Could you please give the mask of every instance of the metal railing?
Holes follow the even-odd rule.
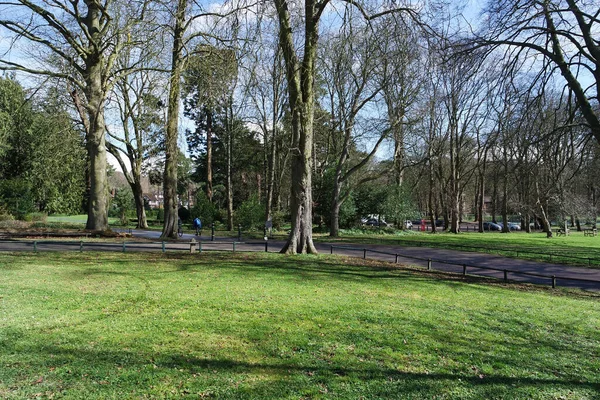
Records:
[[[168,251],[183,251],[193,253],[199,253],[213,251],[252,252],[269,252],[269,241],[242,242],[238,241],[197,241],[193,240],[184,242],[170,241],[140,242],[131,241],[113,242],[65,241],[40,240],[26,241],[20,241],[0,240],[0,248],[5,248],[7,243],[11,245],[3,251],[31,251],[35,252],[42,251],[119,251],[123,252],[132,251],[160,251],[164,253]],[[427,270],[434,270],[434,264],[443,264],[458,267],[449,272],[457,272],[465,275],[471,275],[498,278],[498,277],[475,272],[478,271],[490,271],[502,273],[502,278],[505,282],[518,280],[509,278],[509,276],[521,276],[538,278],[548,280],[553,288],[557,287],[559,281],[568,281],[584,283],[589,283],[600,289],[600,280],[552,275],[547,275],[510,269],[467,264],[460,262],[420,257],[404,254],[397,252],[393,253],[384,251],[358,247],[330,245],[330,254],[334,254],[334,249],[361,252],[363,259],[367,259],[369,253],[393,257],[392,263],[398,264],[400,258],[425,262]],[[436,270],[444,272],[441,268]]]
[[[170,251],[184,251],[193,253],[197,252],[212,251],[260,251],[269,252],[269,241],[246,242],[234,241],[198,241],[194,240],[188,241],[160,241],[138,242],[134,241],[110,242],[70,241],[37,240],[29,241],[24,241],[0,240],[0,248],[10,247],[4,251],[26,251],[30,250],[34,252],[43,251],[92,251],[96,250],[105,251],[119,251],[123,252],[132,251],[154,251],[159,250],[163,252]]]
[[[580,261],[579,265],[586,265],[591,266],[596,265],[600,265],[600,257],[580,256],[569,253],[544,252],[536,251],[520,248],[510,248],[498,246],[490,247],[481,246],[480,244],[475,245],[459,244],[454,244],[450,243],[441,245],[428,242],[424,242],[400,239],[395,242],[404,246],[427,247],[436,248],[459,249],[470,251],[483,252],[493,254],[498,254],[509,257],[513,254],[515,258],[523,258],[521,256],[530,256],[549,260],[547,261],[569,264],[569,261],[577,260]]]
[[[426,270],[433,270],[433,263],[452,265],[462,268],[462,275],[468,275],[469,269],[476,270],[500,272],[504,275],[501,279],[508,283],[509,279],[509,274],[546,279],[551,283],[552,288],[556,288],[559,280],[564,281],[583,282],[595,284],[600,290],[600,280],[552,275],[546,275],[537,273],[521,271],[511,269],[491,267],[478,265],[469,265],[465,263],[413,256],[399,253],[392,253],[373,249],[345,246],[330,245],[330,254],[334,254],[334,249],[340,249],[352,251],[362,252],[362,258],[367,259],[368,253],[371,253],[395,257],[393,263],[398,263],[399,258],[422,261],[427,263]],[[498,277],[483,274],[471,273],[471,275],[482,276],[496,278]]]

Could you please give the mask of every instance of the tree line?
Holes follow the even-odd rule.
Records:
[[[483,232],[484,213],[504,222],[517,215],[526,230],[534,220],[551,236],[550,220],[596,221],[598,188],[594,178],[600,140],[599,106],[600,72],[599,13],[592,3],[574,0],[526,1],[489,1],[471,23],[466,23],[460,8],[440,2],[414,4],[382,1],[340,2],[305,0],[302,4],[279,0],[259,2],[226,2],[208,7],[191,0],[123,2],[117,0],[43,3],[21,0],[4,4],[0,24],[12,39],[0,59],[0,68],[44,78],[42,103],[59,103],[64,121],[85,142],[84,166],[86,184],[71,193],[83,199],[88,213],[87,229],[107,230],[106,152],[116,155],[134,195],[139,226],[146,226],[140,177],[152,169],[164,188],[164,237],[175,237],[182,178],[195,181],[200,189],[197,202],[222,210],[223,221],[232,230],[236,209],[258,203],[267,221],[285,213],[292,225],[284,253],[316,252],[311,238],[314,224],[325,226],[333,237],[369,214],[384,215],[400,226],[405,219],[426,218],[436,230],[436,220],[443,219],[447,230],[458,233],[464,214],[473,214]],[[8,127],[0,137],[3,154],[14,154],[9,139],[17,128]],[[178,173],[184,136],[193,166]],[[37,208],[55,211],[36,197]],[[20,176],[32,174],[34,167],[26,167]]]

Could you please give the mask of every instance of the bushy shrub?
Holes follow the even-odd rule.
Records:
[[[119,217],[121,225],[125,225],[128,223],[130,212],[135,209],[135,204],[132,191],[129,187],[123,187],[117,189],[116,193],[109,208],[109,216]]]
[[[37,212],[39,213],[30,213],[25,216],[25,221],[32,222],[41,222],[46,223],[47,221],[47,214],[45,213],[41,213]]]
[[[149,208],[151,209],[145,209],[146,217],[148,221],[152,220],[156,220],[157,214],[158,214],[158,210]]]
[[[264,209],[256,196],[253,196],[241,204],[239,208],[235,212],[235,223],[242,225],[242,229],[248,230],[255,229],[262,229],[264,226]]]
[[[164,210],[165,209],[161,208],[157,210],[156,216],[156,220],[159,222],[163,222],[164,220]]]
[[[223,223],[221,224],[226,224],[227,218],[228,218],[227,209],[219,208],[220,209],[215,209],[214,218],[214,222]]]
[[[35,206],[30,185],[25,179],[17,179],[0,180],[0,204],[2,204],[4,209],[8,211],[8,213],[21,220],[24,219],[27,214],[35,211]]]
[[[0,208],[0,221],[12,221],[15,219],[13,215],[8,212],[7,210]]]
[[[273,223],[273,228],[277,230],[281,230],[283,226],[286,222],[290,220],[290,216],[286,213],[281,211],[277,211],[273,213],[272,221]]]
[[[191,208],[190,213],[190,217],[192,220],[199,217],[202,222],[203,226],[208,226],[214,222],[218,213],[216,209],[214,204],[209,200],[205,193],[199,190],[196,194],[196,204]]]
[[[313,191],[314,195],[314,201],[316,204],[313,215],[314,218],[313,223],[319,226],[323,231],[327,231],[326,227],[331,227],[331,219],[332,199],[334,191],[334,179],[336,171],[335,168],[328,168],[321,178],[316,178],[315,185],[317,190]],[[339,228],[348,228],[354,225],[358,218],[357,213],[357,207],[352,193],[345,201],[341,204],[338,217]]]
[[[390,186],[387,191],[387,195],[385,199],[383,212],[388,223],[394,223],[398,229],[404,229],[405,227],[403,222],[406,220],[410,220],[421,217],[419,211],[412,198],[412,194],[409,188],[405,186]]]
[[[24,221],[16,220],[3,220],[5,221],[0,220],[0,229],[9,230],[21,230],[26,229],[30,227],[30,224]]]

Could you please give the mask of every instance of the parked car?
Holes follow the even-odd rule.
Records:
[[[377,226],[382,227],[386,227],[389,225],[384,221],[383,220],[379,221],[378,219],[374,218],[369,218],[365,223],[365,225],[370,226]]]
[[[498,224],[491,222],[483,222],[483,227],[484,231],[501,231],[502,229],[502,227]]]
[[[509,221],[508,226],[511,231],[520,231],[521,229],[521,227],[519,223],[510,222]]]
[[[510,231],[520,231],[521,229],[521,228],[520,224],[515,223],[511,222],[508,222],[507,225]],[[498,226],[499,224],[501,231],[503,228],[503,223],[497,223]]]

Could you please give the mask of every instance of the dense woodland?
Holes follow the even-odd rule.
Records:
[[[0,82],[0,214],[5,218],[24,218],[31,213],[88,213],[88,230],[107,230],[109,210],[131,210],[140,228],[148,225],[142,181],[147,179],[163,188],[163,237],[174,237],[178,214],[188,219],[199,215],[206,223],[217,221],[232,229],[239,224],[258,230],[269,219],[277,227],[292,224],[285,253],[316,252],[312,243],[313,228],[339,235],[341,230],[361,226],[361,219],[374,214],[401,228],[405,220],[427,218],[434,230],[440,218],[446,230],[457,233],[463,220],[486,221],[520,222],[526,231],[534,221],[551,236],[550,222],[597,223],[600,159],[600,15],[597,2],[584,0],[491,1],[474,15],[459,4],[373,1],[229,2],[210,5],[192,0],[123,2],[119,0],[53,1],[0,1],[0,69],[6,71]],[[114,191],[108,183],[107,152],[116,157],[128,182]]]

